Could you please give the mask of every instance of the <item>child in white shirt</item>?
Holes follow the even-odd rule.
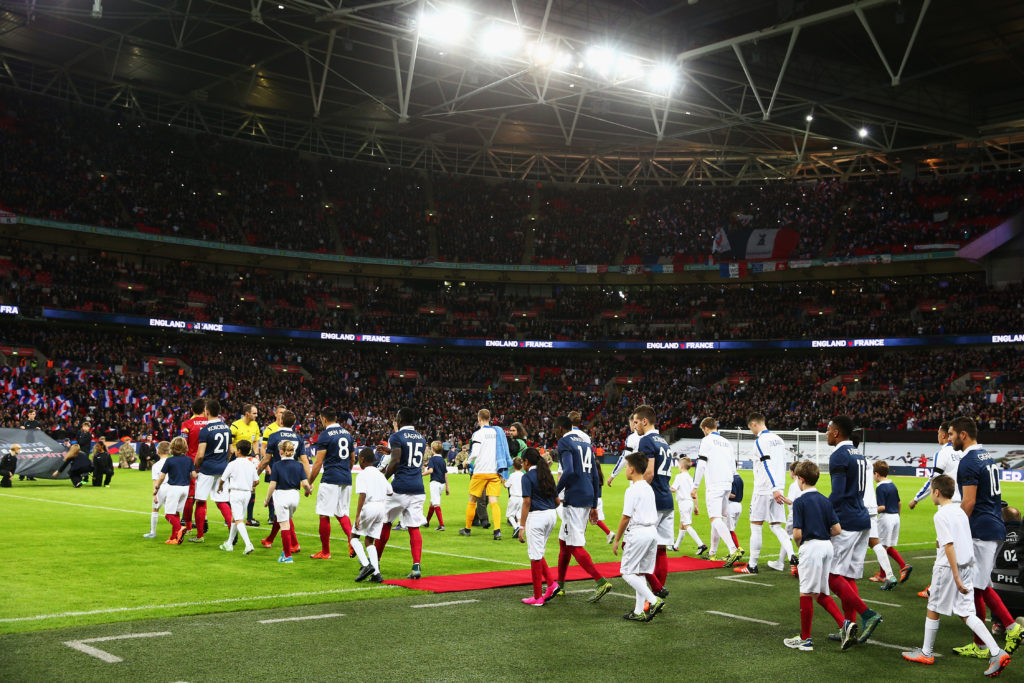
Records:
[[[699,515],[699,507],[691,495],[693,487],[693,480],[688,471],[692,465],[690,458],[683,456],[679,461],[680,472],[676,476],[669,490],[675,493],[679,511],[680,526],[675,542],[672,548],[674,552],[678,550],[685,533],[698,545],[696,555],[700,556],[708,550],[692,525],[692,515]]]

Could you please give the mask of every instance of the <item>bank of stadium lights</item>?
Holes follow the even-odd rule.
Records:
[[[447,6],[434,11],[425,11],[420,15],[417,26],[417,30],[421,39],[441,44],[459,44],[468,33],[472,21],[468,10],[455,6]]]
[[[493,23],[484,29],[480,36],[479,47],[484,54],[494,57],[500,57],[511,56],[519,53],[523,46],[525,38],[522,32],[517,26],[503,23]]]

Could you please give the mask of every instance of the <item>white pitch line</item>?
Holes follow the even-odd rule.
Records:
[[[118,663],[123,661],[123,659],[107,652],[91,646],[86,643],[102,642],[127,639],[144,638],[171,635],[171,631],[157,632],[131,634],[66,641],[63,644],[93,657],[109,663]]]
[[[866,643],[869,644],[888,648],[903,651],[911,651],[915,648],[902,646],[877,641],[873,639],[869,639]],[[944,655],[942,655],[936,652],[933,656],[940,657]]]
[[[0,623],[19,622],[101,614],[118,613],[204,605],[266,600],[281,598],[304,597],[373,590],[393,587],[392,586],[380,586],[328,590],[320,591],[298,592],[284,594],[228,598],[154,605],[112,608],[84,611],[78,611],[38,615],[24,617],[0,618]]]
[[[37,498],[25,496],[8,494],[0,494],[0,497],[4,497],[32,501],[66,505],[104,510],[111,511],[134,514],[140,514],[149,515],[150,512],[138,510],[132,510],[117,508],[71,502]]]
[[[258,623],[263,624],[267,624],[288,622],[325,619],[345,616],[344,614],[338,613],[331,613],[327,614],[321,614],[284,618],[259,620]]]
[[[609,595],[621,597],[632,599],[635,599],[636,596],[623,593],[615,592],[611,591],[606,594]],[[581,589],[577,590],[567,591],[565,592],[568,594],[591,593],[593,591],[589,589]]]
[[[474,603],[480,602],[476,599],[468,599],[464,600],[450,601],[445,602],[410,605],[411,608],[427,608],[456,605]]]
[[[706,613],[744,621],[758,623],[773,626],[778,626],[780,623],[753,618],[723,612],[708,610]]]
[[[764,583],[741,578],[737,577],[727,576],[718,576],[717,579],[722,580],[737,582],[746,584],[762,586],[769,587],[773,587],[773,584]]]
[[[903,606],[901,605],[887,602],[865,599],[862,598],[862,601],[866,603],[881,605],[889,607],[900,608]]]

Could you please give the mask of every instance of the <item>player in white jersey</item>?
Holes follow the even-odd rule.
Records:
[[[743,556],[744,551],[733,542],[724,520],[728,512],[729,497],[736,468],[733,448],[729,442],[717,432],[718,423],[714,418],[706,417],[701,421],[700,426],[705,435],[701,442],[698,454],[698,462],[691,497],[696,500],[699,487],[706,473],[708,479],[705,488],[705,507],[711,523],[713,546],[715,536],[723,540],[730,551],[724,566],[731,567]]]
[[[689,473],[692,462],[690,458],[683,456],[679,461],[680,471],[675,478],[670,489],[675,495],[679,510],[680,520],[679,531],[672,550],[677,552],[685,534],[690,536],[697,545],[697,556],[703,555],[709,549],[703,542],[692,525],[692,515],[699,515],[699,508],[691,497],[693,486],[693,480]]]
[[[791,482],[788,488],[784,502],[788,506],[785,531],[788,537],[792,540],[794,527],[793,520],[793,503],[803,492],[795,478],[795,471],[797,462],[791,462],[788,467]],[[778,560],[768,562],[769,567],[777,571],[784,571],[787,557],[787,548],[783,546],[780,550]],[[795,552],[789,559],[791,575],[798,578],[797,565],[799,561]]]
[[[153,507],[151,515],[151,528],[149,533],[142,536],[145,538],[156,538],[156,530],[159,517],[159,509],[163,506],[166,495],[167,482],[165,481],[158,487],[157,482],[161,481],[162,470],[165,460],[170,454],[170,443],[166,441],[162,441],[157,445],[156,452],[159,459],[152,466],[153,497],[154,497]]]
[[[611,486],[612,482],[625,465],[625,459],[629,454],[637,451],[641,437],[637,431],[635,418],[634,414],[629,416],[629,426],[631,433],[626,437],[623,449],[616,464],[606,482],[606,486]]]
[[[756,437],[751,454],[754,471],[754,487],[750,504],[750,561],[746,567],[738,567],[735,572],[745,574],[758,574],[758,562],[763,543],[763,525],[765,520],[789,558],[794,554],[792,544],[782,525],[785,521],[784,497],[782,490],[786,469],[786,447],[782,438],[766,429],[764,414],[754,412],[747,417],[747,426]]]
[[[958,483],[957,472],[962,453],[956,450],[952,444],[952,435],[949,422],[943,421],[937,431],[937,442],[939,447],[933,458],[932,474],[909,504],[910,511],[914,509],[921,501],[927,497],[933,480],[938,476],[945,474],[953,479],[954,483]],[[953,502],[961,503],[961,493],[958,485],[954,487]],[[918,593],[919,597],[929,598],[929,586]]]
[[[523,462],[520,457],[516,457],[513,461],[513,471],[504,483],[509,492],[509,497],[506,507],[506,518],[509,523],[514,529],[512,537],[518,539],[522,530],[520,526],[520,517],[523,503],[522,488],[522,479],[524,475],[523,468]]]

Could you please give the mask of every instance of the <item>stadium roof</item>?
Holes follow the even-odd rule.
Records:
[[[124,107],[154,121],[335,157],[508,178],[617,184],[735,183],[766,178],[873,175],[897,172],[907,164],[940,172],[962,172],[982,167],[1020,167],[1024,161],[1024,4],[1018,0],[986,0],[970,3],[923,0],[607,0],[460,0],[461,15],[448,14],[454,3],[419,0],[91,0],[0,0],[0,84],[104,107]],[[655,69],[666,79],[670,67],[679,73],[669,94],[648,84]],[[462,21],[468,21],[466,39],[455,42]],[[448,22],[427,30],[427,15]]]

